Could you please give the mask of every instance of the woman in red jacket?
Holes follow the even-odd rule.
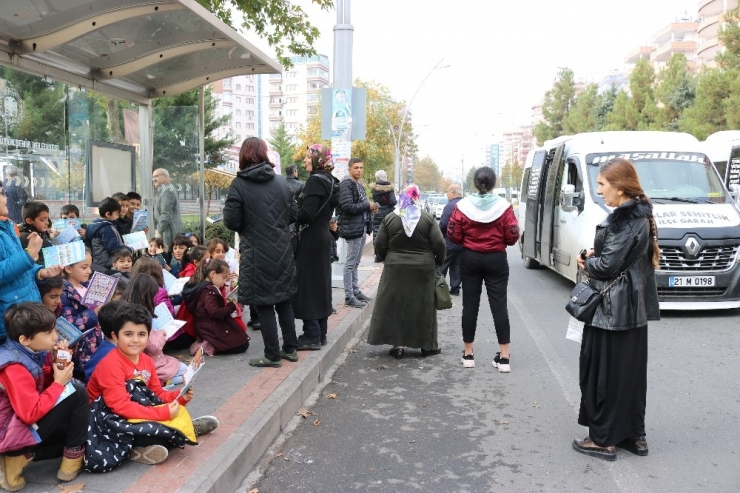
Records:
[[[512,207],[507,201],[492,193],[496,183],[496,175],[491,167],[481,167],[474,174],[474,185],[479,193],[470,195],[459,201],[449,220],[447,234],[449,240],[463,246],[461,253],[461,269],[463,300],[462,327],[465,350],[461,361],[465,368],[475,367],[473,348],[483,281],[485,283],[500,348],[493,361],[493,365],[501,372],[510,372],[509,352],[510,330],[507,303],[507,291],[509,274],[506,247],[516,243],[520,235],[518,224]]]

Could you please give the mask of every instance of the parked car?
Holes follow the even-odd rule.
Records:
[[[434,210],[433,205],[437,198],[444,197],[446,196],[443,194],[435,193],[428,196],[423,208],[428,212],[431,214],[434,214]]]
[[[433,214],[436,219],[440,219],[443,212],[444,208],[448,202],[447,197],[438,197],[434,203],[434,210]]]

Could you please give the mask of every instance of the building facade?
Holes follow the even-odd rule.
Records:
[[[723,21],[723,16],[726,12],[737,8],[739,3],[738,0],[703,0],[699,2],[698,13],[697,40],[696,56],[699,64],[711,67],[716,65],[715,59],[716,55],[722,51],[723,47],[718,37],[719,29]]]
[[[220,138],[231,136],[235,139],[234,147],[238,149],[243,141],[249,137],[259,136],[258,113],[258,93],[259,77],[254,75],[245,75],[222,79],[211,84],[213,96],[218,100],[217,115],[230,117],[225,125],[217,129],[215,137]],[[235,157],[233,150],[229,153],[232,158],[226,167],[234,171],[238,170],[238,150]]]

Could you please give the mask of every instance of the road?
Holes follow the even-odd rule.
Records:
[[[464,370],[461,365],[460,298],[451,310],[439,312],[441,355],[424,359],[414,350],[401,361],[388,357],[388,347],[368,346],[365,334],[335,373],[306,418],[268,454],[259,468],[238,491],[245,492],[257,488],[260,493],[376,491],[381,492],[478,492],[493,491],[532,492],[681,492],[685,491],[740,492],[740,338],[737,311],[662,313],[662,320],[650,324],[648,395],[646,423],[651,455],[640,458],[620,449],[616,463],[609,463],[578,454],[570,448],[572,440],[588,433],[575,422],[580,395],[578,385],[578,344],[565,339],[567,316],[563,307],[573,284],[546,269],[525,270],[516,247],[508,249],[510,266],[509,305],[512,328],[511,374],[500,374],[490,365],[497,347],[489,308],[482,305],[475,351],[477,368]]]

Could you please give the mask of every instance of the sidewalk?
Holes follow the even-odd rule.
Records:
[[[344,307],[344,290],[333,288],[333,302],[338,312],[328,319],[328,344],[319,351],[301,351],[298,363],[284,361],[280,369],[250,367],[247,363],[249,359],[263,354],[262,336],[249,328],[250,347],[245,354],[209,357],[195,385],[195,397],[188,406],[191,416],[214,415],[220,420],[220,427],[212,434],[199,438],[199,445],[172,450],[168,459],[162,464],[149,466],[128,461],[112,472],[105,474],[82,473],[72,484],[85,483],[84,492],[128,493],[167,492],[227,492],[235,490],[252,469],[264,452],[301,407],[303,403],[372,313],[374,300],[362,309]],[[23,491],[33,493],[59,491],[56,476],[59,460],[33,462],[23,471],[27,484]],[[361,290],[374,299],[384,264],[374,264],[371,245],[364,253],[359,270]],[[301,333],[301,322],[296,320],[296,330]]]

